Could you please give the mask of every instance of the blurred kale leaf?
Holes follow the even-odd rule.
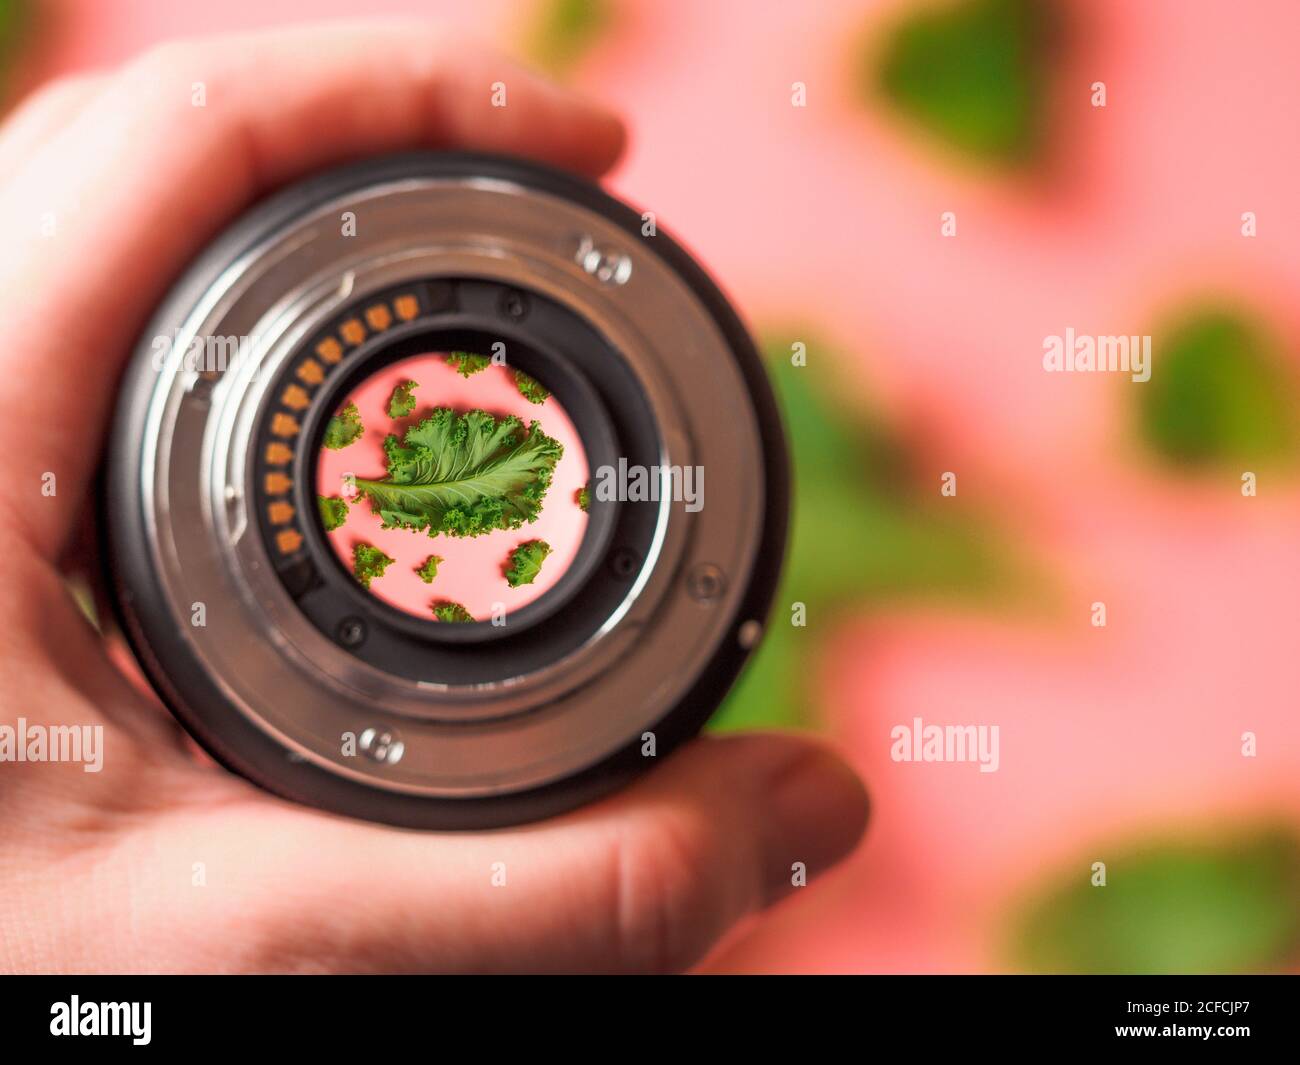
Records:
[[[892,108],[958,150],[991,163],[1019,165],[1033,160],[1042,145],[1048,84],[1049,50],[1055,20],[1048,0],[958,0],[954,2],[908,9],[885,31],[882,53],[869,48],[863,74],[869,95],[880,95]]]
[[[793,498],[790,539],[785,568],[764,641],[710,726],[716,729],[810,726],[816,724],[809,676],[813,661],[832,636],[836,622],[848,608],[868,609],[902,599],[985,595],[1007,583],[1011,565],[984,525],[953,499],[941,499],[937,481],[930,489],[917,488],[904,442],[881,422],[830,401],[836,386],[820,377],[822,371],[791,365],[789,342],[768,344],[768,365],[783,414],[792,458]],[[791,606],[797,601],[806,605],[806,625],[793,626]],[[819,345],[806,345],[829,365],[836,363]]]
[[[1139,426],[1142,438],[1164,460],[1190,467],[1245,463],[1245,469],[1291,457],[1297,444],[1296,390],[1274,341],[1268,336],[1264,327],[1243,311],[1209,306],[1186,312],[1153,335],[1151,378],[1137,389]]]
[[[610,0],[542,0],[535,10],[524,45],[527,55],[541,68],[554,76],[565,76],[581,61],[612,23],[614,14]]]
[[[0,89],[6,88],[14,58],[24,45],[33,28],[35,16],[31,0],[0,0]]]
[[[1280,970],[1295,960],[1300,938],[1300,841],[1293,830],[1281,824],[1241,824],[1228,836],[1159,838],[1112,852],[1104,847],[1074,862],[1070,876],[1022,908],[1014,920],[1011,953],[1017,967],[1034,972],[1130,974],[1143,973],[1236,973]],[[1089,870],[1093,861],[1105,861],[1107,885],[1092,886]]]

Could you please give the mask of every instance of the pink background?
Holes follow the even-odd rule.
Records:
[[[761,331],[818,337],[809,365],[844,382],[845,400],[880,410],[914,450],[914,481],[932,491],[943,471],[960,470],[962,503],[986,514],[1042,583],[1042,601],[1024,604],[897,600],[859,603],[806,668],[814,726],[845,749],[870,784],[876,807],[868,841],[846,865],[735,934],[706,966],[715,970],[954,971],[1007,969],[1002,936],[1026,891],[1066,860],[1135,834],[1221,824],[1267,812],[1300,822],[1300,656],[1296,652],[1300,596],[1300,485],[1292,474],[1262,478],[1259,498],[1242,500],[1234,474],[1223,483],[1170,476],[1135,444],[1127,393],[1108,378],[1042,373],[1042,337],[1063,332],[1142,334],[1167,307],[1207,293],[1228,293],[1261,314],[1295,369],[1300,338],[1300,120],[1299,7],[1291,0],[1073,0],[1070,44],[1053,73],[1052,165],[1034,178],[1004,178],[962,165],[863,100],[854,85],[864,34],[906,3],[628,1],[572,79],[628,116],[632,144],[610,185],[687,239]],[[228,0],[220,5],[86,0],[54,5],[63,15],[45,50],[42,75],[110,64],[167,37],[356,13],[355,3]],[[916,715],[935,723],[999,723],[1002,733],[1001,771],[983,775],[966,765],[915,766],[889,760],[889,728]],[[365,12],[428,12],[507,46],[519,41],[527,3],[366,3]],[[1257,759],[1236,755],[1243,730],[1261,737]],[[1093,600],[1108,602],[1108,628],[1088,624]],[[940,213],[956,212],[958,238],[940,237]],[[1090,84],[1107,82],[1109,106],[1090,107]],[[808,108],[788,104],[794,80],[808,85]],[[1242,239],[1240,214],[1258,215],[1258,237]],[[166,145],[140,145],[166,166]]]

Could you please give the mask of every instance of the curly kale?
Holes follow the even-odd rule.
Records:
[[[417,574],[424,583],[431,583],[437,575],[439,564],[444,561],[442,557],[434,555],[430,555],[422,565],[415,570]]]
[[[395,387],[388,403],[388,413],[390,418],[396,419],[406,417],[414,410],[416,403],[413,393],[419,384],[412,380],[408,380]]]
[[[524,543],[512,550],[509,556],[509,564],[505,571],[507,583],[513,588],[532,583],[538,575],[544,560],[552,550],[549,544],[541,540],[532,540]]]
[[[326,532],[331,532],[343,525],[348,517],[348,504],[346,500],[336,497],[318,496],[318,502],[321,518]]]
[[[450,601],[444,601],[433,605],[432,610],[434,616],[437,620],[445,622],[472,622],[474,618],[463,605]]]
[[[353,571],[356,578],[365,588],[369,589],[372,581],[382,575],[386,569],[395,560],[381,550],[365,543],[359,543],[354,546],[353,555]]]
[[[453,351],[446,356],[446,361],[448,365],[462,376],[467,378],[487,368],[491,363],[490,357],[484,355],[461,351]]]
[[[373,510],[380,515],[384,527],[427,531],[429,535],[478,536],[500,529],[515,529],[537,517],[563,448],[534,422],[526,431],[520,419],[510,415],[499,419],[481,409],[459,414],[449,408],[439,408],[405,432],[401,441],[392,433],[383,441],[387,460],[387,477],[376,480],[356,478],[356,490],[369,498]]]
[[[348,403],[341,411],[330,419],[327,425],[323,442],[325,447],[332,450],[339,450],[355,442],[363,434],[363,427],[358,409],[354,403]]]
[[[532,404],[541,404],[550,396],[550,392],[533,378],[522,371],[516,370],[513,375],[516,387],[520,394]]]

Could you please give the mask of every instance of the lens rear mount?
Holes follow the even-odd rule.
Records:
[[[374,599],[335,560],[316,514],[313,466],[328,419],[357,383],[388,364],[423,351],[465,351],[489,358],[495,348],[508,354],[509,366],[540,380],[574,418],[591,469],[616,465],[620,457],[649,466],[656,463],[661,447],[654,418],[626,365],[603,338],[558,302],[489,279],[445,278],[401,286],[354,301],[285,363],[260,416],[252,487],[263,540],[276,572],[302,612],[326,635],[333,633],[356,657],[381,670],[416,681],[452,687],[500,683],[531,674],[571,655],[595,638],[626,596],[635,574],[615,560],[650,557],[660,515],[655,508],[594,499],[577,560],[541,599],[492,621],[451,625],[417,620]],[[412,319],[379,332],[351,349],[330,347],[342,328],[367,311],[411,298]],[[300,402],[301,368],[321,348],[343,352],[299,417],[283,401]],[[528,301],[528,324],[499,319],[518,297]],[[362,622],[362,636],[342,628],[348,618]],[[269,464],[266,455],[282,456],[292,448],[292,461]],[[292,519],[276,522],[287,508],[275,504],[291,499]],[[547,506],[571,505],[571,501],[551,499]]]
[[[278,794],[345,814],[416,827],[481,827],[540,818],[590,799],[645,768],[699,729],[735,678],[766,617],[783,552],[787,505],[786,458],[776,408],[752,345],[729,306],[695,263],[665,234],[641,236],[642,216],[578,179],[518,161],[482,156],[420,155],[353,166],[294,187],[263,204],[219,239],[182,279],[147,331],[125,381],[105,486],[107,545],[124,626],[152,681],[187,728],[223,763]],[[338,402],[370,374],[415,352],[461,350],[486,354],[502,344],[509,364],[545,383],[575,424],[591,467],[702,468],[705,505],[690,510],[679,500],[593,499],[578,555],[555,586],[496,625],[445,625],[409,616],[365,593],[329,550],[316,508],[312,459]],[[228,350],[237,337],[241,356],[218,367],[192,358],[195,351]]]

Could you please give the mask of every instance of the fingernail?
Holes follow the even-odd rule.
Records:
[[[856,773],[842,760],[828,750],[815,748],[802,752],[773,773],[766,792],[769,798],[763,839],[769,902],[826,871],[853,850],[865,831],[870,803],[864,785]]]

